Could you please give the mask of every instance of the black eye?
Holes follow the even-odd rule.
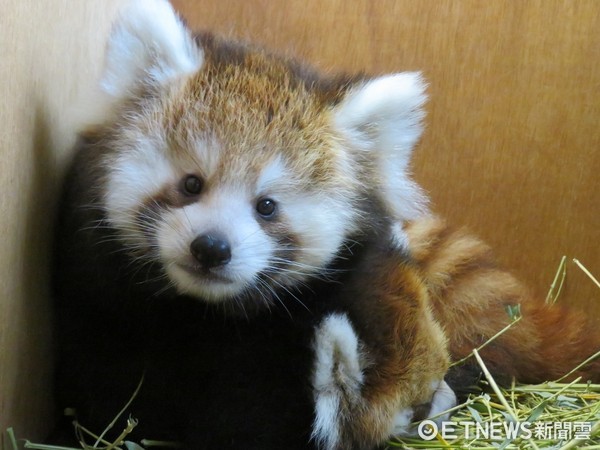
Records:
[[[276,204],[274,200],[267,198],[259,200],[256,206],[256,212],[264,218],[271,218],[275,215],[276,209]]]
[[[201,192],[203,187],[203,183],[201,179],[194,175],[187,175],[182,181],[182,189],[184,194],[192,196],[197,195]]]

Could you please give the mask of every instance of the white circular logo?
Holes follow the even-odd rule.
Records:
[[[434,439],[438,433],[438,426],[434,421],[430,420],[423,420],[418,426],[417,432],[420,438],[428,441]]]

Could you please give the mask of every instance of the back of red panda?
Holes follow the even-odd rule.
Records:
[[[483,349],[480,354],[493,375],[508,383],[514,376],[519,382],[534,383],[555,380],[567,374],[600,349],[600,333],[597,326],[581,311],[560,305],[551,305],[536,297],[511,274],[498,266],[490,249],[486,244],[462,230],[452,230],[441,218],[429,217],[410,223],[406,228],[411,254],[420,269],[429,292],[434,315],[446,332],[452,359],[457,361],[469,355],[471,351],[481,345],[513,321],[507,311],[507,307],[519,305],[522,319]],[[600,382],[600,359],[595,359],[570,375],[569,379],[581,376],[583,381]],[[459,370],[465,373],[477,363],[471,358]],[[459,374],[457,382],[464,385],[464,379]]]

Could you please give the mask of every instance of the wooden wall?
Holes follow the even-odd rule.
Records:
[[[259,43],[282,52],[291,53],[328,72],[359,71],[375,74],[406,70],[421,70],[430,83],[427,130],[413,161],[415,176],[431,195],[434,210],[456,225],[465,225],[494,246],[500,260],[545,297],[562,255],[578,259],[600,277],[600,4],[595,0],[496,0],[286,0],[172,0],[191,25]],[[600,316],[600,290],[571,262],[562,301],[575,303]]]
[[[431,196],[435,209],[456,224],[467,225],[495,246],[502,261],[544,294],[562,254],[581,259],[593,273],[600,274],[600,125],[600,2],[593,0],[463,1],[427,0],[173,0],[192,25],[251,40],[300,57],[328,72],[364,70],[373,74],[404,70],[422,70],[430,83],[428,128],[415,158],[414,172]],[[73,138],[77,115],[71,107],[97,77],[108,27],[119,0],[0,0],[0,153],[0,361],[0,431],[12,425],[20,436],[40,437],[50,425],[50,337],[48,295],[48,260],[57,186]],[[565,300],[589,308],[591,314],[600,314],[600,290],[571,265]]]
[[[77,114],[72,108],[82,92],[89,90],[96,79],[101,64],[105,39],[118,0],[0,0],[0,201],[0,433],[11,425],[19,436],[35,439],[43,436],[51,425],[51,345],[48,271],[51,236],[58,181],[74,138]]]

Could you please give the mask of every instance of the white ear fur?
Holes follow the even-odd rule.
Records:
[[[162,84],[175,77],[198,70],[202,64],[202,52],[195,43],[189,31],[178,17],[167,0],[130,0],[120,13],[108,42],[105,71],[101,83],[101,88],[113,98],[122,98],[128,95],[140,81],[153,84]]]
[[[373,157],[376,162],[377,177],[380,181],[379,189],[397,219],[406,220],[416,218],[427,210],[425,197],[418,185],[409,178],[408,169],[411,153],[422,132],[423,106],[426,100],[425,85],[419,73],[400,73],[373,79],[351,90],[335,111],[335,125],[358,151],[373,152]]]

